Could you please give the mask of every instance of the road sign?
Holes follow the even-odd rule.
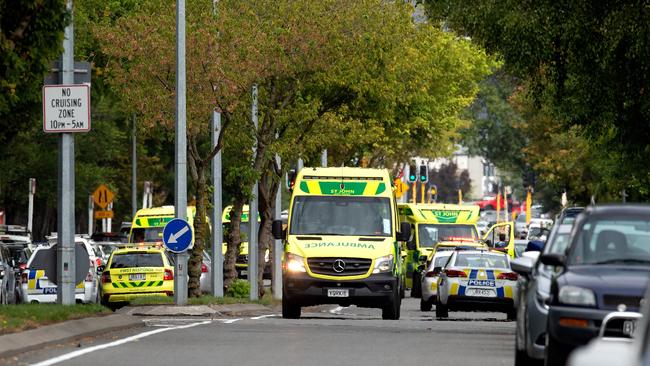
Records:
[[[114,213],[115,212],[106,210],[107,211],[95,211],[94,214],[94,218],[97,219],[106,219],[111,218],[111,220],[114,216]]]
[[[163,243],[170,252],[180,253],[184,252],[192,246],[193,233],[190,225],[187,221],[180,219],[173,219],[166,224],[163,230]]]
[[[86,132],[90,131],[91,125],[90,110],[90,86],[83,84],[76,85],[45,85],[42,90],[43,96],[43,130],[47,133],[72,132]]]
[[[406,184],[400,179],[395,179],[394,183],[396,188],[395,190],[395,194],[396,198],[401,198],[404,194],[409,188],[408,184]]]
[[[100,208],[105,209],[109,204],[113,202],[114,194],[106,185],[102,184],[93,192],[93,200]]]

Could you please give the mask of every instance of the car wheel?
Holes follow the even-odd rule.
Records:
[[[438,302],[436,305],[436,317],[441,318],[447,318],[448,316],[448,307]]]
[[[555,339],[549,334],[547,336],[547,342],[545,352],[545,366],[564,366],[571,351],[569,347]]]
[[[506,312],[507,318],[507,320],[511,320],[512,321],[516,320],[517,316],[517,310],[514,308]]]
[[[418,272],[414,272],[413,275],[413,283],[411,293],[411,297],[412,297],[416,298],[421,297],[421,282],[420,275]]]
[[[427,312],[432,310],[433,305],[431,301],[425,301],[424,299],[420,299],[420,310],[424,312]]]
[[[288,319],[299,319],[301,315],[301,307],[298,305],[293,303],[285,296],[283,296],[282,303],[282,314],[283,318]]]
[[[401,304],[401,298],[397,290],[395,290],[389,300],[389,304],[382,308],[382,319],[387,320],[399,320],[400,316]]]
[[[519,327],[516,328],[515,343],[515,366],[542,366],[543,363],[542,360],[538,360],[533,358],[528,355],[526,345],[520,345],[518,341],[520,337],[519,332]]]

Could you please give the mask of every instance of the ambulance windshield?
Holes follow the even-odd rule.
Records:
[[[298,196],[294,200],[290,230],[291,235],[336,235],[371,236],[392,236],[392,225],[390,199],[381,197],[337,196]]]

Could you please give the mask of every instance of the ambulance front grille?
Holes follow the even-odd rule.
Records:
[[[315,274],[334,276],[352,276],[365,274],[369,271],[372,261],[371,259],[359,258],[342,258],[332,257],[330,258],[309,258],[307,260],[310,271]]]

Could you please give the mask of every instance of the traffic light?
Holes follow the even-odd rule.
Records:
[[[419,174],[419,178],[420,182],[425,183],[429,182],[428,181],[428,167],[425,163],[424,165],[420,165]]]
[[[413,183],[417,181],[416,165],[414,164],[410,164],[409,167],[408,183]]]

